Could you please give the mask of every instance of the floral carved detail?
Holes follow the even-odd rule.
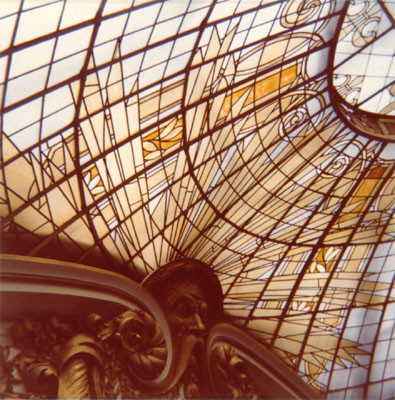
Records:
[[[32,398],[33,396],[24,395],[23,393],[19,393],[14,389],[14,385],[20,384],[20,380],[14,376],[14,365],[10,357],[11,350],[9,346],[0,346],[0,392],[1,398],[7,399],[18,398]]]
[[[239,398],[250,399],[262,398],[248,373],[245,362],[235,351],[230,345],[221,345],[214,350],[213,362],[212,366],[213,370],[213,376],[218,394],[222,397],[235,399]]]
[[[105,375],[108,380],[106,397],[116,397],[131,398],[141,397],[143,388],[139,383],[141,379],[153,379],[160,374],[166,362],[167,350],[162,333],[157,323],[147,312],[139,311],[128,311],[105,323],[98,314],[91,314],[88,318],[87,323],[96,334],[102,345],[106,355],[105,370]]]
[[[155,320],[147,313],[140,310],[125,312],[106,322],[99,314],[91,314],[84,318],[79,325],[61,323],[55,316],[40,322],[27,319],[14,323],[11,330],[14,347],[19,353],[9,360],[10,348],[3,346],[1,356],[1,393],[4,398],[134,398],[143,397],[141,381],[155,378],[160,374],[166,362],[167,352],[161,330]],[[24,392],[17,395],[13,386],[18,383],[24,383]],[[20,381],[13,376],[20,376]]]
[[[14,324],[11,329],[11,334],[15,347],[20,351],[11,361],[12,368],[17,372],[26,388],[27,395],[39,398],[53,398],[57,396],[57,386],[58,375],[56,365],[56,361],[61,348],[72,335],[72,331],[70,326],[63,324],[55,317],[51,317],[46,322],[41,322],[25,319]]]

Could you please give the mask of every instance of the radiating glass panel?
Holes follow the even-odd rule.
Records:
[[[333,1],[174,1],[130,1],[114,2],[52,1],[6,2],[0,22],[9,32],[3,39],[5,50],[1,65],[5,95],[2,102],[0,204],[3,252],[50,256],[111,269],[138,281],[157,268],[180,256],[199,259],[212,267],[223,286],[225,311],[241,326],[265,344],[315,388],[335,399],[353,396],[388,398],[393,374],[393,285],[395,180],[393,143],[386,138],[364,135],[338,115],[337,105],[333,103],[332,82],[346,101],[373,101],[380,110],[393,104],[393,79],[391,2]],[[375,23],[372,37],[360,35],[366,22]],[[331,71],[330,55],[336,51],[337,70]],[[334,35],[343,26],[339,41]]]

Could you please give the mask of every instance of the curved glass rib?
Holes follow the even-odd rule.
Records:
[[[332,93],[333,101],[337,106],[337,110],[354,129],[380,139],[394,140],[395,128],[395,73],[394,50],[392,44],[395,38],[395,24],[394,19],[395,3],[391,1],[380,1],[374,2],[358,1],[349,3],[339,34],[334,54],[332,78],[334,88]]]

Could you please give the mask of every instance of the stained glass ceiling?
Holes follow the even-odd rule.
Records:
[[[394,28],[395,1],[377,2],[359,2],[350,2],[336,47],[336,53],[334,61],[335,86],[345,100],[363,110],[374,113],[395,115],[395,72],[394,49],[395,32]]]
[[[395,146],[390,136],[380,139],[358,132],[333,108],[332,66],[337,42],[348,40],[343,23],[354,19],[350,32],[363,32],[376,5],[393,10],[393,3],[356,1],[351,14],[346,1],[195,1],[121,1],[3,0],[0,7],[1,159],[0,203],[3,252],[62,259],[114,270],[138,281],[157,268],[182,255],[201,260],[212,266],[220,279],[225,296],[225,310],[312,385],[333,398],[393,398],[395,376],[394,308],[394,262]],[[388,89],[394,64],[392,58],[383,82]],[[394,23],[385,15],[387,35],[393,35]]]

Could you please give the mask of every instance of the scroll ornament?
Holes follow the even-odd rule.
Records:
[[[6,398],[135,398],[144,397],[141,380],[154,378],[159,375],[166,362],[167,352],[161,330],[155,320],[146,312],[139,310],[125,312],[108,321],[104,321],[100,314],[90,314],[78,327],[66,323],[62,323],[55,317],[51,317],[47,321],[41,322],[25,319],[14,324],[11,330],[14,347],[19,353],[10,358],[10,347],[6,346],[1,349],[1,397]]]
[[[1,367],[0,384],[1,398],[147,398],[147,388],[141,383],[159,376],[165,365],[167,352],[162,333],[157,323],[149,313],[139,310],[125,312],[108,321],[104,321],[100,315],[95,313],[88,315],[77,328],[74,324],[60,322],[58,318],[54,316],[45,321],[36,321],[29,319],[15,322],[11,329],[11,333],[14,343],[13,349],[8,346],[1,347],[0,359]],[[222,345],[214,350],[213,376],[218,397],[256,399],[260,397],[248,375],[245,363],[229,345]],[[202,360],[198,355],[204,349],[189,356],[188,365],[177,383],[165,393],[154,396],[158,398],[198,398],[202,396],[201,388],[207,384],[202,381],[203,372]]]
[[[62,322],[55,316],[38,320],[26,319],[15,322],[11,329],[14,346],[2,349],[1,394],[3,398],[58,398],[62,399],[103,398],[211,398],[216,395],[222,398],[258,398],[244,362],[231,347],[220,345],[208,354],[208,337],[214,326],[223,316],[222,291],[218,279],[208,266],[195,260],[180,259],[166,265],[147,277],[142,283],[143,288],[152,293],[160,303],[170,334],[165,339],[157,320],[148,312],[138,309],[126,311],[106,321],[98,312],[83,316],[78,323]],[[211,380],[209,362],[213,365]]]
[[[262,398],[248,373],[245,361],[240,357],[230,345],[222,345],[213,350],[213,378],[216,384],[216,391],[221,398],[238,399],[254,399]]]

